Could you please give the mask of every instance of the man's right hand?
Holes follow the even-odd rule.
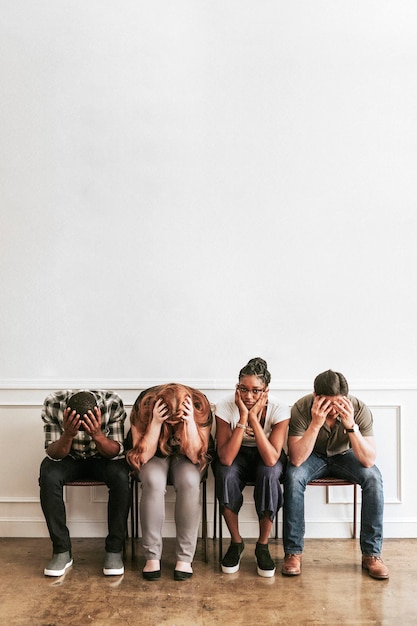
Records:
[[[321,428],[325,422],[327,416],[332,408],[332,404],[330,400],[324,396],[315,396],[312,407],[311,412],[312,421],[313,425]]]
[[[80,425],[80,417],[75,410],[71,410],[68,406],[64,411],[63,416],[63,425],[64,433],[69,437],[73,438],[77,435]]]

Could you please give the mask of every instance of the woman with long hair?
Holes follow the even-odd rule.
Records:
[[[133,446],[126,456],[141,486],[140,513],[142,532],[142,544],[146,561],[142,573],[144,580],[156,580],[161,577],[162,529],[165,517],[165,494],[167,484],[172,484],[176,492],[175,512],[176,534],[176,562],[174,573],[174,580],[185,580],[193,576],[192,563],[196,547],[200,515],[199,498],[201,478],[208,461],[208,449],[212,420],[211,406],[203,393],[190,387],[174,383],[148,388],[137,397],[130,416]]]

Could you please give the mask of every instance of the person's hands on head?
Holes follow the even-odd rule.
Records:
[[[94,407],[94,411],[90,410],[82,416],[82,423],[86,432],[93,438],[100,434],[101,434],[102,417],[100,407]]]
[[[333,403],[328,397],[315,395],[311,411],[312,423],[320,427],[325,423],[327,417],[330,413],[332,411]]]
[[[166,421],[169,416],[169,409],[167,405],[162,398],[158,398],[154,406],[152,415],[154,420],[159,423]]]
[[[350,428],[355,424],[354,415],[354,410],[353,405],[351,401],[348,397],[344,396],[339,396],[335,398],[334,405],[338,412],[340,418],[345,428]]]
[[[80,427],[80,416],[76,412],[69,407],[64,410],[63,417],[63,429],[66,434],[73,438],[77,435]]]
[[[96,418],[95,413],[97,409],[97,400],[93,393],[89,391],[79,391],[72,395],[67,402],[67,410],[76,414],[78,421],[77,431],[87,431],[91,436],[91,431],[96,431]],[[101,428],[101,413],[99,413],[99,428]],[[89,419],[87,419],[87,414],[91,413]],[[75,428],[75,419],[73,425]],[[85,427],[87,423],[87,429]]]
[[[188,422],[193,422],[195,421],[194,412],[194,408],[191,396],[187,396],[183,403],[184,408],[183,417],[183,421]]]

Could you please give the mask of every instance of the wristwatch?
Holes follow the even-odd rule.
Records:
[[[345,435],[347,433],[350,433],[359,432],[359,428],[358,424],[355,423],[353,427],[351,428],[346,428],[344,431]]]

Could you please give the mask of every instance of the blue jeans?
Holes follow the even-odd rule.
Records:
[[[304,546],[305,522],[304,511],[304,493],[307,485],[311,480],[325,476],[331,476],[355,482],[361,486],[362,497],[360,543],[362,554],[368,556],[372,555],[378,556],[382,553],[383,530],[383,512],[384,504],[382,475],[377,467],[365,468],[358,460],[351,449],[343,454],[327,457],[312,453],[301,466],[297,467],[288,463],[285,482],[283,543],[285,554],[301,554]]]
[[[108,511],[108,533],[105,543],[106,552],[118,552],[122,551],[126,534],[127,519],[130,501],[129,478],[129,467],[124,459],[118,460],[111,460],[100,457],[91,458],[86,460],[76,460],[68,456],[60,461],[53,461],[46,456],[41,465],[39,481],[41,506],[43,511],[53,545],[53,553],[71,551],[71,544],[69,532],[66,523],[66,512],[63,497],[63,487],[66,482],[81,479],[91,479],[105,482],[109,488]]]

